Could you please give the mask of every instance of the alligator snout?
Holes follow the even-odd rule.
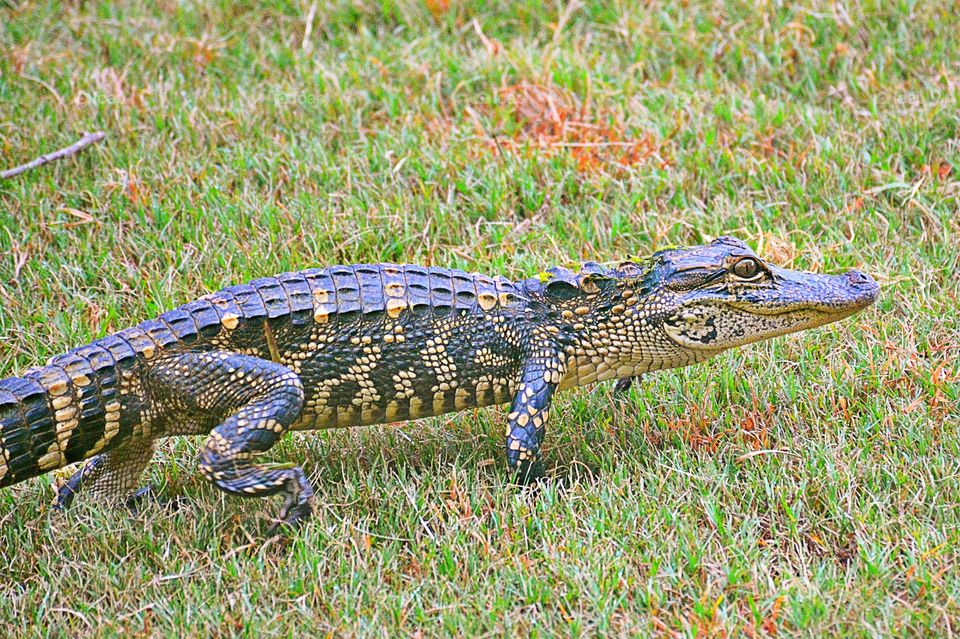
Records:
[[[874,302],[879,294],[879,287],[875,280],[868,275],[858,270],[852,270],[843,275],[847,284],[850,288],[855,298],[855,303],[864,306],[868,306]]]

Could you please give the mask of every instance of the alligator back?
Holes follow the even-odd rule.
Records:
[[[519,353],[504,342],[504,329],[522,321],[527,302],[522,290],[509,280],[450,269],[392,264],[358,264],[306,270],[226,288],[201,299],[217,308],[227,329],[210,340],[216,349],[252,355],[284,365],[301,377],[305,394],[304,413],[293,429],[344,427],[425,417],[490,403],[508,401]]]
[[[512,387],[506,380],[519,362],[503,356],[499,329],[489,318],[515,314],[523,294],[508,280],[449,269],[389,264],[361,264],[287,273],[220,290],[131,327],[50,359],[48,365],[26,371],[23,375],[0,380],[0,488],[113,449],[128,441],[174,434],[200,434],[184,423],[165,423],[155,408],[172,398],[158,396],[150,375],[158,359],[180,352],[224,351],[250,355],[285,365],[302,377],[308,394],[303,416],[296,428],[347,426],[428,416],[463,408],[508,400]],[[468,362],[476,380],[462,366],[457,377],[465,383],[458,389],[452,370]]]

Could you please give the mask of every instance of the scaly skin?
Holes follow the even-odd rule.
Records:
[[[87,458],[88,462],[60,489],[57,506],[65,506],[80,492],[118,500],[134,493],[157,439],[174,435],[209,435],[200,457],[200,471],[221,490],[241,496],[285,495],[280,519],[292,526],[311,516],[312,489],[300,467],[256,464],[256,458],[289,431],[366,425],[433,416],[474,407],[512,402],[505,434],[508,465],[525,481],[542,473],[540,451],[552,396],[558,390],[615,378],[628,380],[645,372],[701,362],[728,348],[836,321],[873,303],[879,291],[872,279],[857,271],[831,276],[792,272],[766,264],[737,239],[721,238],[708,245],[659,252],[650,259],[609,269],[588,262],[579,273],[557,268],[522,282],[446,269],[385,264],[341,266],[290,273],[224,289],[138,325],[51,359],[46,366],[0,381],[0,488]]]

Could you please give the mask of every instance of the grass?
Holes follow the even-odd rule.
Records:
[[[960,55],[960,18],[950,3],[879,2],[805,3],[618,2],[579,4],[406,1],[23,2],[0,5],[0,167],[9,168],[102,128],[108,140],[80,155],[0,184],[0,370],[4,376],[222,286],[271,273],[339,262],[407,261],[519,276],[588,259],[605,261],[734,233],[781,265],[831,272],[857,266],[876,276],[884,291],[877,306],[841,324],[725,354],[707,365],[652,375],[620,405],[607,385],[567,393],[557,402],[548,436],[551,483],[538,493],[521,492],[506,481],[500,448],[502,409],[389,427],[295,436],[271,451],[270,460],[302,463],[312,478],[322,507],[315,521],[288,543],[263,543],[262,533],[276,505],[226,498],[203,482],[196,471],[197,440],[165,442],[148,478],[187,503],[175,513],[153,507],[135,516],[86,503],[62,517],[49,511],[58,476],[50,475],[0,492],[0,633],[9,636],[442,636],[457,635],[612,636],[947,636],[960,632],[960,310]]]

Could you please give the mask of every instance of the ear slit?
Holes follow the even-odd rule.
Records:
[[[580,293],[580,289],[574,284],[564,280],[555,279],[549,281],[545,284],[544,289],[546,296],[552,299],[560,301],[566,301],[574,298]]]

